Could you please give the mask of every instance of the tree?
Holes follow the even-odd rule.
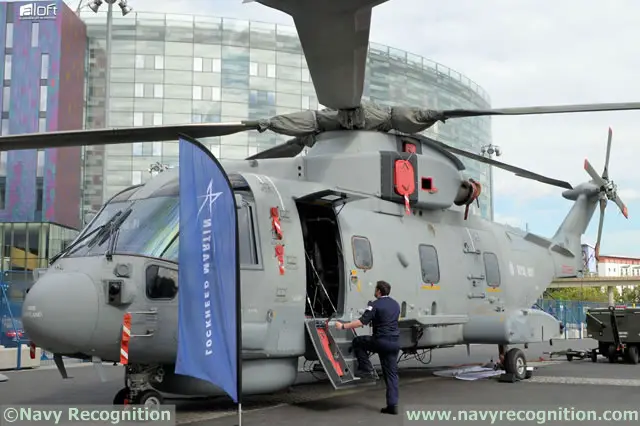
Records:
[[[622,292],[616,298],[616,303],[627,304],[631,304],[640,303],[640,289],[637,287],[627,287],[622,289]]]
[[[566,288],[560,288],[548,289],[543,296],[557,300],[573,301],[608,302],[608,294],[605,287],[568,287]],[[616,288],[614,291],[614,300],[618,299],[619,295]]]

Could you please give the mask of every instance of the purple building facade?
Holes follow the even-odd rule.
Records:
[[[2,108],[0,130],[3,135],[82,129],[85,79],[86,26],[62,0],[43,1],[0,3],[0,58],[4,59],[4,66],[0,65],[0,80],[4,82],[0,97]],[[0,153],[0,222],[50,222],[77,229],[81,226],[80,208],[81,162],[81,146],[61,149],[11,151]]]

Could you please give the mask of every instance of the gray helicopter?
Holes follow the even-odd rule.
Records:
[[[393,284],[392,296],[401,303],[401,344],[404,355],[457,345],[496,344],[504,369],[521,379],[527,374],[524,351],[507,346],[545,341],[560,336],[561,324],[548,313],[530,308],[554,278],[579,276],[582,272],[581,238],[599,204],[600,208],[599,245],[607,200],[614,201],[627,217],[627,210],[608,175],[611,136],[607,145],[604,172],[600,176],[586,160],[584,166],[591,180],[576,186],[446,145],[419,134],[436,122],[460,117],[604,111],[640,109],[640,103],[606,104],[480,110],[463,109],[440,111],[411,108],[385,108],[361,102],[371,10],[383,0],[326,1],[300,0],[259,0],[262,4],[288,13],[294,18],[319,101],[328,109],[290,114],[260,121],[57,132],[0,137],[0,150],[111,144],[219,136],[251,130],[272,131],[293,137],[290,141],[242,160],[222,162],[236,193],[242,288],[242,395],[271,393],[290,387],[298,376],[300,359],[318,360],[335,389],[372,383],[356,379],[349,349],[354,331],[332,328],[332,321],[358,318],[373,295],[374,282],[383,278]],[[68,377],[61,356],[90,359],[97,363],[120,361],[123,317],[131,315],[124,388],[114,397],[114,403],[161,404],[164,393],[188,395],[224,395],[223,391],[207,382],[175,374],[178,322],[178,170],[169,168],[142,185],[130,187],[112,197],[70,246],[56,256],[30,289],[24,302],[23,324],[34,344],[53,353],[61,376]],[[563,196],[574,204],[553,237],[547,238],[488,221],[467,212],[482,190],[480,183],[462,176],[464,166],[457,156],[464,156],[564,190]]]

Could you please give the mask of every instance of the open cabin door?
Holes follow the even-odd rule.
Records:
[[[338,212],[347,203],[367,198],[366,196],[342,191],[327,189],[308,194],[296,199],[302,227],[305,246],[307,274],[307,308],[305,309],[307,338],[306,359],[318,361],[335,389],[340,389],[366,383],[370,384],[375,383],[375,379],[360,379],[354,376],[357,367],[355,357],[352,351],[352,341],[356,336],[354,330],[338,330],[329,322],[329,318],[339,317],[343,310],[345,286],[347,280],[344,262],[341,236],[338,221]]]
[[[295,198],[296,202],[300,204],[315,205],[334,208],[334,209],[347,203],[367,198],[367,196],[353,193],[346,191],[342,191],[327,189],[308,194],[301,197]]]

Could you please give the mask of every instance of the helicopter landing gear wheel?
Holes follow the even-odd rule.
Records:
[[[141,392],[137,394],[134,398],[132,402],[135,405],[142,405],[148,407],[157,407],[162,405],[164,399],[160,393],[154,390],[149,389]]]
[[[525,355],[523,351],[518,348],[512,348],[506,353],[505,357],[504,366],[506,373],[514,375],[517,379],[522,380],[526,379],[527,371],[527,364]]]
[[[125,387],[117,392],[115,396],[113,401],[113,405],[124,405],[129,399],[130,392],[129,388]]]

